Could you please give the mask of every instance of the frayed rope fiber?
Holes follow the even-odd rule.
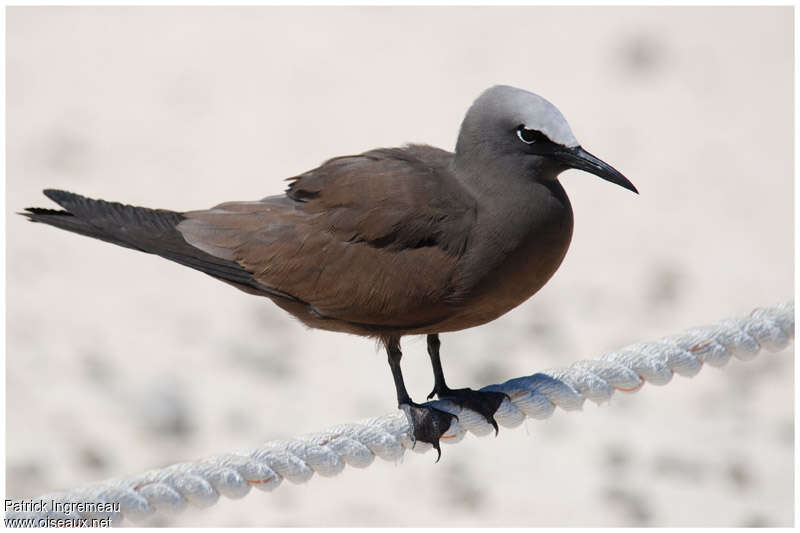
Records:
[[[411,441],[407,419],[400,410],[387,415],[332,427],[325,431],[287,440],[269,442],[258,448],[173,465],[130,477],[109,480],[82,488],[45,495],[36,500],[15,500],[5,517],[32,521],[21,525],[58,524],[58,519],[73,524],[80,520],[105,519],[117,525],[125,518],[139,522],[158,513],[180,511],[191,505],[202,508],[215,504],[221,496],[241,499],[253,488],[271,492],[285,480],[295,483],[307,482],[316,473],[322,476],[336,476],[347,465],[358,468],[368,467],[376,456],[388,461],[397,461],[408,448],[421,453],[432,449],[431,444]],[[567,410],[580,409],[586,399],[599,403],[608,401],[616,390],[635,392],[647,382],[657,385],[667,384],[675,374],[690,377],[698,373],[704,363],[720,368],[733,357],[743,361],[751,360],[763,349],[775,352],[787,347],[794,337],[794,301],[756,310],[743,317],[722,320],[708,326],[692,328],[680,334],[636,344],[561,368],[549,370],[482,388],[509,395],[494,415],[498,424],[507,428],[518,427],[526,417],[547,419],[557,407]],[[478,436],[492,433],[493,429],[481,415],[442,399],[431,404],[458,415],[442,441],[449,444],[460,442],[468,431]]]

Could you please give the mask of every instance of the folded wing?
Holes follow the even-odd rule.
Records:
[[[401,328],[433,323],[446,317],[459,297],[460,288],[452,284],[459,260],[464,253],[475,216],[475,201],[448,170],[453,154],[426,146],[411,146],[400,149],[381,149],[354,156],[336,158],[311,171],[292,179],[285,196],[269,197],[257,202],[227,202],[208,210],[187,212],[177,228],[189,244],[218,259],[234,262],[252,274],[258,284],[308,303],[311,311],[321,317],[363,324]]]

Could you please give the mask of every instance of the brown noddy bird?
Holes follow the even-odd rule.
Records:
[[[434,375],[434,389],[428,397],[446,398],[483,415],[498,430],[493,416],[505,397],[502,393],[452,389],[446,384],[439,356],[439,333],[461,330],[490,322],[527,300],[546,283],[562,262],[571,240],[573,225],[572,207],[557,177],[568,168],[582,169],[637,193],[636,188],[621,173],[581,148],[562,114],[549,102],[535,94],[508,86],[494,86],[481,94],[467,112],[453,153],[426,145],[376,149],[357,155],[338,157],[292,179],[285,194],[247,202],[226,202],[207,210],[183,212],[138,207],[92,199],[61,190],[44,190],[44,194],[64,209],[26,208],[28,219],[162,257],[211,275],[246,292],[268,298],[308,326],[380,339],[387,352],[399,404],[410,421],[413,439],[431,443],[440,453],[439,440],[456,416],[428,405],[413,402],[406,390],[401,371],[400,337],[425,333]]]

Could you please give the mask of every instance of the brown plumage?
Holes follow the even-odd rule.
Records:
[[[558,268],[569,246],[573,224],[571,205],[556,176],[566,168],[581,168],[635,191],[622,175],[581,148],[560,113],[542,97],[501,85],[485,92],[470,109],[462,126],[455,153],[421,145],[372,150],[355,156],[337,157],[291,180],[285,194],[248,202],[225,202],[210,209],[181,213],[122,205],[55,190],[44,192],[65,211],[30,208],[23,214],[32,220],[160,256],[203,272],[253,294],[265,296],[309,326],[379,338],[386,347],[400,406],[408,414],[413,437],[437,445],[454,415],[410,401],[400,371],[400,337],[411,334],[426,334],[435,380],[434,393],[480,412],[497,428],[492,415],[504,398],[503,394],[448,388],[440,364],[438,333],[464,329],[491,321],[519,305],[542,287]]]
[[[293,179],[285,195],[266,198],[258,202],[228,202],[209,210],[187,212],[178,228],[188,243],[215,256],[234,261],[250,272],[260,284],[289,294],[305,305],[276,301],[305,323],[314,327],[377,336],[390,332],[411,331],[440,322],[452,313],[453,304],[463,297],[466,288],[456,285],[455,275],[477,213],[474,200],[448,170],[449,153],[431,147],[413,146],[403,149],[374,150],[361,155],[335,158],[315,169]]]

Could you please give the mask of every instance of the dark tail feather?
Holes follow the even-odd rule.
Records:
[[[253,279],[252,274],[233,261],[218,258],[188,244],[176,227],[184,218],[181,213],[167,210],[138,207],[88,198],[66,191],[48,189],[43,191],[46,196],[61,206],[65,210],[56,210],[41,208],[28,208],[21,214],[34,222],[38,222],[121,246],[157,255],[203,272],[224,281],[261,290],[265,289]]]
[[[19,213],[33,222],[38,222],[48,224],[58,228],[86,236],[102,240],[121,246],[132,248],[131,246],[125,243],[104,234],[100,233],[89,225],[66,211],[41,208],[26,208],[26,212]]]

